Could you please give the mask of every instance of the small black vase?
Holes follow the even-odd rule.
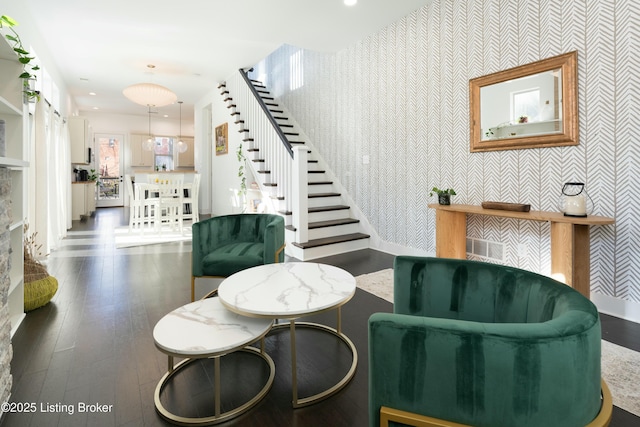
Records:
[[[438,195],[438,200],[440,205],[450,205],[450,195],[448,194],[440,194],[442,195]]]

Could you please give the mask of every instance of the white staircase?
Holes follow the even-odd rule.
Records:
[[[283,107],[277,104],[267,89],[261,82],[250,80],[244,71],[240,70],[239,74],[219,86],[239,132],[243,133],[243,150],[261,191],[271,202],[271,210],[285,217],[286,230],[287,254],[300,260],[308,260],[368,248],[370,236],[362,232],[362,226],[340,191],[331,174],[326,169],[324,162],[302,135],[302,131],[295,125]]]

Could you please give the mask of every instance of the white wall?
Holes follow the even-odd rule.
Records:
[[[238,176],[239,163],[237,159],[236,152],[243,139],[244,134],[238,132],[238,126],[234,123],[236,119],[230,115],[232,111],[223,101],[224,97],[220,93],[222,89],[217,89],[204,97],[196,104],[197,127],[198,131],[196,139],[207,145],[206,150],[201,146],[202,151],[210,156],[211,172],[211,214],[216,216],[243,212],[242,202],[237,195],[240,187],[240,180]],[[210,135],[206,135],[208,128],[213,130],[224,122],[228,123],[228,131],[229,145],[228,154],[222,155],[216,155],[213,149],[213,141]],[[204,122],[210,120],[209,125]],[[248,186],[251,179],[247,179]]]

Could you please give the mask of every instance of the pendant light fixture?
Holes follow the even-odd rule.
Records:
[[[154,143],[153,138],[151,132],[151,106],[148,106],[148,138],[142,142],[142,148],[147,151],[152,151],[154,148]]]
[[[152,83],[140,83],[129,86],[123,90],[123,94],[130,100],[135,103],[140,105],[160,107],[175,103],[177,99],[177,95],[166,87]],[[146,67],[151,70],[155,68],[155,65],[150,64]]]
[[[187,151],[188,147],[186,143],[182,140],[181,130],[182,114],[182,107],[183,101],[178,101],[180,109],[179,129],[179,133],[177,147],[179,153],[183,153]]]

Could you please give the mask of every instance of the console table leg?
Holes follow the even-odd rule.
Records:
[[[585,225],[555,222],[551,222],[551,271],[552,275],[555,279],[563,282],[577,290],[588,298],[590,297],[590,250],[589,227]]]
[[[466,259],[466,212],[461,212],[449,211],[439,208],[436,212],[436,257],[449,258]]]

